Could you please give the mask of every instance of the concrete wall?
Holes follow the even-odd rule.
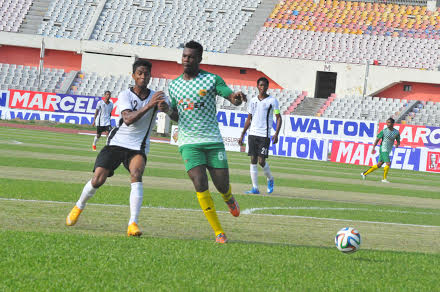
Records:
[[[422,100],[429,101],[440,102],[440,85],[436,84],[419,83],[411,82],[401,82],[377,94],[377,96],[381,96],[386,97],[403,99],[412,100]],[[404,85],[408,85],[412,86],[411,91],[404,91]]]
[[[93,41],[86,41],[50,38],[44,38],[47,49],[70,51],[83,54],[83,69],[108,74],[125,73],[130,59],[136,56],[142,58],[175,62],[180,63],[181,55],[181,50],[167,48],[134,46],[125,44],[116,44]],[[323,62],[282,58],[212,53],[204,53],[203,64],[255,69],[265,74],[283,88],[306,90],[312,97],[315,91],[316,71],[325,71],[328,64]],[[370,71],[367,90],[367,95],[373,95],[401,81],[440,84],[440,72],[377,66],[370,66]],[[365,65],[357,65],[338,63],[331,63],[328,71],[337,72],[336,94],[340,96],[347,95],[361,95],[363,90],[365,71]],[[39,48],[43,36],[0,32],[0,43],[6,45]],[[88,53],[96,53],[125,56],[121,58],[110,58],[100,57]],[[103,64],[110,60],[111,63]]]
[[[40,60],[40,48],[20,47],[14,46],[2,45],[0,48],[0,63],[5,63],[38,67]],[[44,65],[45,68],[52,68],[63,69],[66,71],[76,70],[75,71],[81,70],[82,59],[82,55],[74,52],[47,49],[45,50]]]
[[[92,53],[86,53],[86,52],[81,55],[83,56],[81,70],[85,72],[96,72],[102,75],[126,75],[131,74],[132,70],[132,65],[135,59],[134,57],[128,56],[122,56],[108,55]]]

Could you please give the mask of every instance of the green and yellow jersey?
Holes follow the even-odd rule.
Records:
[[[199,74],[194,78],[190,80],[185,80],[182,75],[175,79],[171,82],[168,89],[171,101],[171,107],[178,111],[179,117],[178,128],[179,126],[178,143],[179,146],[190,144],[215,143],[224,143],[219,128],[216,115],[216,95],[226,98],[234,92],[227,86],[222,78],[216,75],[200,69]]]
[[[400,134],[398,130],[393,128],[393,130],[389,130],[388,128],[384,128],[377,136],[377,138],[382,139],[382,141],[380,147],[380,152],[385,152],[389,153],[392,151],[394,143],[395,140],[399,142],[400,144]]]

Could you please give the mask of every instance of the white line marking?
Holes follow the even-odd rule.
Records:
[[[389,210],[390,209],[379,209],[375,210],[364,208],[342,208],[322,207],[263,207],[259,208],[254,208],[246,209],[241,212],[243,214],[252,214],[257,211],[264,210],[326,210],[333,211],[331,210],[342,211],[370,211],[379,212],[392,213],[411,214],[434,215],[440,215],[440,213],[425,212],[413,211]]]
[[[367,221],[359,220],[342,219],[330,218],[324,218],[307,216],[285,215],[263,214],[251,214],[246,215],[258,216],[277,217],[298,218],[316,220],[338,221],[355,222],[359,223],[376,224],[392,225],[401,226],[406,226],[428,228],[440,228],[440,226],[424,225],[411,224],[388,222]],[[76,203],[72,202],[55,201],[39,200],[18,199],[14,198],[4,198],[0,197],[0,200],[7,201],[13,201],[33,203],[45,203],[66,204],[73,205]],[[145,206],[141,209],[157,209],[173,211],[180,211],[199,212],[203,212],[199,209],[180,208],[158,207],[149,206]],[[96,206],[115,207],[130,207],[127,205],[112,204],[92,203],[88,203],[88,205]],[[226,211],[217,211],[218,213],[222,213],[226,214],[230,212]]]

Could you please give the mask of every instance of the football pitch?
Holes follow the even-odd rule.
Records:
[[[327,290],[340,291],[347,289],[398,291],[433,291],[438,289],[440,254],[440,175],[391,169],[389,175],[390,184],[381,183],[382,169],[372,173],[365,182],[361,180],[360,173],[365,167],[307,160],[272,157],[268,159],[275,179],[275,192],[270,195],[266,195],[264,173],[259,169],[261,195],[243,195],[250,188],[249,159],[245,153],[228,153],[232,190],[241,208],[241,217],[233,218],[212,183],[210,187],[220,220],[230,241],[227,245],[216,244],[213,233],[200,208],[191,183],[184,169],[177,147],[168,144],[152,143],[144,178],[144,199],[139,224],[144,234],[141,238],[127,238],[125,234],[129,215],[128,205],[130,188],[128,172],[121,166],[91,200],[74,227],[65,227],[65,218],[78,198],[84,185],[92,176],[91,172],[97,153],[91,151],[92,136],[5,127],[0,127],[0,291],[73,290],[77,291],[114,290],[266,291],[270,290],[305,291]],[[362,235],[361,251],[348,255],[339,252],[333,244],[337,230],[348,226],[356,228]],[[98,150],[105,144],[102,138],[98,145]]]

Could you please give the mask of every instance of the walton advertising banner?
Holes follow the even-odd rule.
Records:
[[[322,139],[317,139],[310,137],[293,137],[283,135],[283,131],[281,129],[278,143],[276,144],[271,143],[269,149],[269,155],[278,156],[301,158],[305,159],[322,160],[326,161],[328,154],[328,140]],[[245,151],[244,147],[239,147],[238,142],[240,137],[248,114],[246,113],[227,110],[219,110],[217,113],[217,118],[219,125],[220,131],[222,135],[226,150],[230,151],[241,152]],[[173,126],[172,131],[171,144],[177,144],[178,138],[178,126]],[[272,133],[274,133],[276,126],[276,121],[273,122],[272,129]],[[246,134],[244,141],[246,144],[247,140],[247,136]]]
[[[346,120],[344,119],[335,119],[318,117],[298,116],[290,115],[292,116],[283,116],[284,129],[284,135],[292,137],[308,137],[316,139],[337,140],[360,142],[368,143],[369,142],[374,141],[377,131],[377,121]]]

